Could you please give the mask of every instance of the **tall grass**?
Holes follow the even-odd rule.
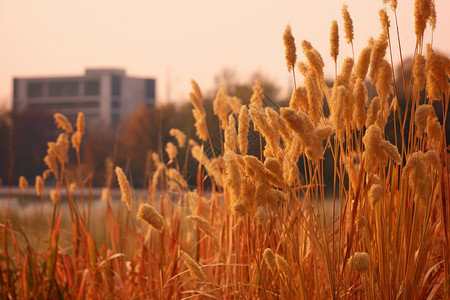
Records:
[[[396,1],[386,1],[386,10],[380,11],[382,30],[378,39],[371,39],[358,57],[340,58],[337,22],[332,23],[330,54],[335,64],[335,76],[332,88],[326,85],[321,54],[307,40],[300,43],[306,61],[297,62],[296,45],[290,25],[283,34],[288,70],[292,72],[294,87],[289,106],[277,110],[264,106],[262,86],[256,81],[249,105],[242,105],[222,87],[214,101],[214,112],[218,118],[222,140],[221,153],[215,153],[207,126],[200,87],[193,80],[191,98],[198,142],[192,139],[185,145],[186,138],[180,130],[172,130],[173,141],[166,145],[169,161],[165,162],[154,152],[152,156],[153,173],[146,199],[137,199],[125,169],[115,167],[124,203],[113,211],[107,186],[104,199],[105,223],[98,223],[92,216],[90,176],[81,163],[79,148],[84,130],[83,118],[78,119],[76,133],[63,115],[55,115],[56,124],[64,130],[55,142],[50,142],[45,161],[49,168],[41,178],[55,177],[56,186],[51,198],[53,205],[45,251],[37,251],[10,208],[1,224],[0,294],[7,298],[123,298],[168,299],[210,298],[221,299],[439,299],[450,298],[450,227],[448,146],[446,138],[449,91],[450,58],[436,52],[422,37],[428,24],[435,29],[435,1],[417,0],[415,4],[417,41],[411,78],[408,82],[402,65],[402,76],[394,76],[392,52],[400,48],[391,43],[390,35],[398,35]],[[61,189],[67,194],[71,233],[70,247],[61,248]],[[195,190],[189,188],[177,159],[185,146],[186,157],[198,161]],[[260,134],[261,157],[247,155],[248,135],[252,129]],[[77,152],[78,171],[72,174],[67,172],[69,135]],[[345,5],[343,9],[345,39],[353,48],[353,25],[348,9]],[[332,200],[325,200],[325,176],[333,176]],[[395,80],[401,77],[406,97],[405,106],[401,104]],[[334,168],[330,170],[324,167],[324,154],[327,150],[331,152]],[[395,135],[390,140],[385,132],[387,124],[393,124]],[[82,195],[75,200],[70,185],[75,183]],[[104,229],[100,239],[92,237],[93,227]],[[390,8],[396,18],[391,28],[386,12]],[[296,71],[304,77],[304,87],[296,81]],[[324,112],[324,105],[328,106],[330,114]],[[43,193],[43,201],[51,201]]]

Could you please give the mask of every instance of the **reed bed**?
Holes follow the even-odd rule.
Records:
[[[193,80],[191,95],[197,140],[188,138],[180,129],[170,130],[173,141],[164,146],[170,161],[164,162],[161,155],[152,153],[152,174],[146,199],[137,199],[124,167],[115,166],[115,173],[121,190],[123,203],[117,211],[112,209],[106,184],[103,205],[107,222],[99,224],[93,217],[88,173],[81,167],[80,146],[84,130],[84,118],[80,113],[76,131],[63,115],[55,114],[56,125],[63,131],[55,142],[48,142],[47,169],[36,181],[37,194],[54,206],[48,220],[49,229],[44,252],[34,248],[10,209],[0,225],[0,293],[3,298],[29,298],[220,299],[450,299],[450,262],[449,147],[446,140],[448,125],[450,59],[434,50],[432,45],[424,40],[424,31],[436,28],[434,0],[415,0],[415,32],[417,39],[411,79],[407,81],[401,60],[402,74],[394,74],[392,52],[402,50],[391,43],[391,34],[399,35],[396,24],[397,1],[386,1],[380,13],[381,31],[379,37],[370,40],[357,57],[339,57],[339,23],[333,20],[330,33],[330,55],[335,63],[335,78],[330,86],[325,82],[323,57],[309,41],[296,42],[291,26],[287,26],[282,38],[286,48],[287,71],[292,73],[293,89],[289,106],[276,109],[265,106],[263,89],[259,81],[255,82],[250,103],[244,106],[222,86],[214,101],[214,113],[218,119],[222,141],[220,153],[205,151],[212,148],[200,86]],[[66,190],[71,232],[70,247],[61,247],[61,190]],[[195,189],[188,186],[177,158],[182,152],[198,163]],[[353,48],[353,24],[348,6],[342,8],[345,41]],[[249,129],[259,133],[261,153],[258,157],[247,154]],[[69,175],[66,170],[70,145],[76,149],[79,171]],[[57,182],[50,196],[41,193],[43,182],[50,175]],[[334,183],[331,200],[325,200],[325,177],[331,175]],[[398,100],[397,78],[401,79],[406,100],[403,106]],[[334,167],[331,171],[324,168],[324,154],[331,151]],[[102,227],[103,233],[100,240],[91,236],[93,227]],[[82,193],[80,198],[74,199],[71,188],[72,181]],[[395,135],[390,137],[386,133],[386,124],[393,124]],[[392,10],[395,20],[389,20],[387,10]],[[296,78],[296,74],[304,79],[301,86]]]

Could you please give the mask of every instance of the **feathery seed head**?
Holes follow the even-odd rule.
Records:
[[[361,78],[364,82],[365,81],[369,67],[372,50],[372,44],[371,46],[369,42],[369,45],[364,48],[360,53],[357,63],[355,67],[354,72],[357,78]]]
[[[281,271],[287,276],[291,275],[290,274],[290,268],[288,263],[285,258],[277,254],[275,254],[275,261],[278,268]]]
[[[172,142],[168,142],[165,149],[168,155],[170,161],[175,160],[176,157],[178,152],[177,148]]]
[[[353,256],[350,257],[348,261],[349,269],[352,271],[363,272],[368,270],[369,268],[370,262],[369,255],[365,252],[355,252]]]
[[[333,20],[332,23],[330,33],[330,55],[336,63],[337,61],[337,57],[339,53],[339,38],[338,25],[336,20]]]
[[[308,112],[309,108],[308,100],[307,91],[305,87],[299,86],[301,87],[298,87],[292,92],[289,104],[289,107],[297,111],[300,110],[305,111],[303,112]]]
[[[293,37],[291,27],[290,25],[287,25],[283,35],[283,40],[285,47],[285,54],[288,71],[294,71],[294,67],[295,67],[297,57],[296,54],[295,38]]]
[[[248,143],[249,119],[248,111],[247,106],[243,105],[240,110],[239,117],[238,139],[239,145],[240,154],[242,155],[246,155],[247,153]]]
[[[181,130],[174,128],[172,128],[169,132],[170,135],[174,137],[177,141],[179,149],[180,148],[184,148],[185,146],[186,140],[186,136]]]
[[[416,131],[417,136],[422,137],[427,126],[427,119],[429,115],[430,114],[434,113],[434,110],[431,104],[424,104],[417,107],[414,117],[415,117]]]
[[[238,144],[238,139],[236,129],[236,123],[233,114],[230,114],[228,118],[228,124],[225,128],[224,137],[225,138],[224,145],[224,150],[227,151],[231,151],[236,152],[236,151]]]
[[[80,132],[81,135],[83,135],[85,131],[85,116],[83,112],[78,112],[76,125],[77,129],[77,132]]]
[[[44,188],[44,179],[40,176],[38,174],[35,178],[35,184],[36,192],[38,196],[42,196]]]
[[[385,56],[388,45],[388,38],[387,34],[384,31],[383,34],[382,32],[372,48],[370,60],[370,69],[369,76],[373,84],[376,84],[379,77],[378,74],[382,63],[381,63]]]
[[[276,267],[277,267],[275,259],[275,256],[273,252],[270,248],[267,248],[264,250],[263,257],[267,265],[271,271],[275,271]]]
[[[414,58],[413,69],[414,88],[421,92],[425,86],[426,81],[425,72],[425,68],[426,62],[424,56],[418,53],[416,53]]]
[[[52,202],[54,205],[59,202],[61,201],[61,196],[60,191],[59,189],[55,189],[50,192],[50,198]]]
[[[415,32],[418,44],[422,44],[424,31],[425,31],[427,20],[428,20],[431,13],[431,9],[430,0],[415,0],[414,6],[415,28]]]
[[[380,22],[382,26],[383,31],[387,33],[386,34],[388,33],[390,25],[389,17],[388,17],[386,9],[381,9],[380,11],[379,9],[379,14]]]
[[[193,222],[194,222],[198,229],[199,229],[204,233],[209,236],[212,237],[212,232],[211,227],[208,221],[205,219],[199,216],[195,216],[192,215],[187,217],[187,219],[191,220]]]
[[[121,193],[121,201],[125,202],[127,207],[130,212],[131,210],[132,202],[131,189],[128,181],[126,176],[121,168],[117,166],[115,169],[115,171],[119,185]]]
[[[27,180],[24,176],[20,176],[19,179],[19,188],[23,191],[28,188],[29,185]]]
[[[184,252],[182,252],[182,257],[183,255],[185,265],[186,265],[189,270],[192,277],[202,282],[204,282],[208,281],[208,277],[206,275],[203,271],[201,265],[194,260],[191,256]]]
[[[253,92],[251,97],[250,100],[250,107],[257,109],[262,107],[262,105],[264,97],[263,89],[262,89],[260,80],[256,79],[254,84],[252,88]]]
[[[219,122],[220,127],[223,131],[228,123],[228,114],[229,110],[227,104],[227,103],[229,96],[227,91],[224,85],[221,85],[219,89],[213,102],[213,110],[214,114],[218,116]]]
[[[68,120],[63,114],[59,113],[55,113],[54,116],[55,123],[57,127],[63,129],[66,133],[70,133],[73,132],[73,128],[71,124]]]
[[[381,200],[382,196],[383,189],[381,185],[379,184],[373,184],[370,189],[369,192],[369,200],[372,207],[376,207],[374,206]]]
[[[154,207],[148,204],[142,203],[140,203],[139,209],[137,215],[137,219],[143,221],[155,229],[160,232],[165,228],[165,221],[163,217],[156,211]]]
[[[348,11],[348,7],[345,3],[342,8],[342,14],[344,22],[344,27],[345,37],[348,44],[352,44],[353,38],[354,40],[353,29],[353,22],[350,15]]]
[[[356,124],[356,127],[360,130],[361,130],[365,123],[367,118],[367,114],[365,108],[365,104],[367,100],[367,90],[363,79],[359,77],[356,81],[354,89],[354,93],[355,105],[353,112],[353,118]]]

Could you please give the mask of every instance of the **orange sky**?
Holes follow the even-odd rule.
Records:
[[[332,19],[338,20],[341,40],[339,62],[351,54],[351,49],[343,40],[341,9],[343,3],[347,3],[354,23],[355,41],[355,56],[365,46],[369,37],[377,37],[381,31],[378,19],[378,10],[384,7],[381,0],[315,0],[311,1],[299,0],[239,0],[220,1],[210,0],[82,0],[72,1],[50,0],[1,0],[0,5],[0,41],[0,105],[10,106],[12,95],[12,76],[81,75],[86,67],[124,67],[129,75],[153,77],[157,79],[157,101],[163,102],[169,98],[173,101],[185,101],[190,88],[189,80],[194,77],[205,92],[212,89],[215,75],[226,67],[235,69],[241,79],[246,80],[254,71],[259,71],[283,88],[284,95],[291,89],[291,80],[284,59],[284,48],[281,37],[286,24],[290,23],[298,46],[303,39],[309,40],[324,57],[327,75],[333,74],[334,66],[329,55],[329,30]],[[404,57],[413,53],[415,44],[413,10],[414,0],[398,0],[398,15],[402,46]],[[437,29],[434,35],[434,48],[450,55],[450,0],[436,0],[437,12]],[[398,47],[395,38],[393,42],[394,57],[397,62]],[[426,42],[430,42],[430,35],[426,34]],[[303,59],[302,54],[297,50],[298,58]],[[170,86],[170,96],[166,91]]]

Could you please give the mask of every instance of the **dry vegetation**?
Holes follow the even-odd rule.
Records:
[[[111,208],[108,185],[104,190],[106,221],[99,224],[92,218],[87,174],[80,171],[70,178],[65,169],[68,162],[69,136],[80,164],[80,145],[84,130],[83,114],[78,117],[76,132],[64,116],[56,113],[55,122],[63,131],[55,142],[48,142],[47,171],[35,181],[39,196],[48,176],[55,178],[56,184],[50,195],[43,195],[43,201],[53,201],[46,251],[37,251],[9,209],[1,227],[0,295],[4,298],[48,298],[231,299],[448,299],[450,295],[450,246],[449,167],[446,123],[449,101],[450,58],[436,52],[423,38],[424,30],[434,29],[436,24],[434,1],[416,0],[415,5],[417,41],[411,80],[402,79],[407,105],[402,112],[398,100],[390,53],[396,49],[390,42],[390,35],[399,33],[390,26],[386,10],[396,15],[397,1],[384,1],[387,9],[380,11],[381,33],[377,39],[371,39],[356,59],[339,57],[339,33],[337,21],[331,22],[330,53],[337,67],[333,87],[325,85],[322,57],[307,40],[300,43],[305,61],[298,62],[295,40],[289,25],[283,35],[288,71],[292,73],[295,87],[288,107],[277,110],[263,106],[263,92],[259,82],[255,82],[249,106],[242,105],[222,87],[213,103],[223,138],[222,153],[207,153],[205,149],[213,149],[205,118],[202,92],[193,80],[191,98],[198,141],[190,140],[177,128],[169,133],[175,138],[165,146],[170,161],[163,162],[160,154],[152,154],[152,176],[146,199],[138,201],[123,168],[114,168],[124,203],[117,212]],[[63,247],[59,244],[61,215],[61,191],[66,189],[71,221],[71,248]],[[196,190],[189,189],[176,159],[185,153],[198,161]],[[334,161],[333,199],[325,200],[324,180],[323,153],[330,150]],[[247,155],[248,132],[252,128],[260,133],[261,157]],[[343,6],[345,40],[353,49],[353,26],[348,8]],[[395,137],[390,141],[384,132],[388,122],[394,123]],[[72,197],[71,182],[76,182],[81,192],[81,200]],[[101,239],[91,237],[93,226],[104,229]],[[298,72],[304,77],[304,86],[299,86],[294,73]],[[330,116],[323,113],[324,98],[330,110]],[[298,161],[303,161],[303,168],[298,168]]]

